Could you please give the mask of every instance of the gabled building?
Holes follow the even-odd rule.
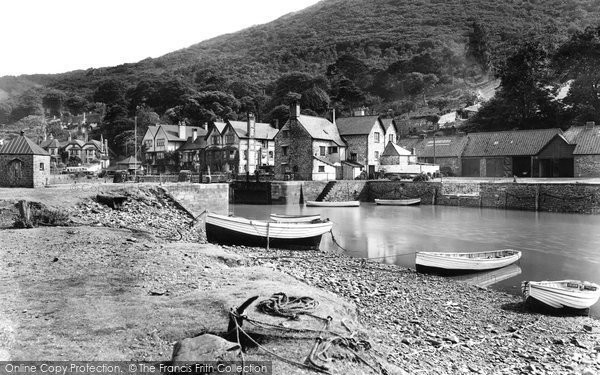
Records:
[[[182,123],[175,125],[161,125],[149,126],[142,140],[142,154],[144,155],[146,170],[150,173],[163,173],[176,171],[179,167],[174,158],[167,157],[181,148],[187,141],[189,137],[195,138],[206,135],[206,130],[198,126],[187,126]]]
[[[342,178],[341,162],[346,160],[347,145],[342,139],[336,125],[325,118],[301,115],[299,104],[291,104],[290,109],[290,117],[280,130],[275,137],[275,164],[274,169],[275,179],[314,180],[333,180]]]
[[[223,122],[215,122],[210,124],[206,136],[205,163],[205,168],[213,172],[217,171],[228,172],[230,171],[229,156],[223,146],[225,142],[224,136],[224,130],[227,124]]]
[[[24,135],[23,130],[20,136],[4,144],[0,149],[0,187],[23,187],[32,188],[44,186],[47,182],[50,172],[50,154]]]
[[[223,131],[224,148],[227,148],[227,155],[232,170],[235,174],[246,173],[254,174],[257,170],[261,169],[270,171],[274,165],[275,137],[278,130],[267,123],[259,123],[255,122],[254,114],[249,113],[246,121],[227,121],[227,125]]]
[[[540,129],[538,130],[530,130],[472,133],[468,135],[468,141],[462,156],[462,175],[474,177],[573,177],[573,146],[564,138],[560,129]]]
[[[387,146],[387,143],[391,142],[395,144],[397,143],[399,136],[399,130],[397,126],[396,121],[392,118],[382,118],[380,120],[384,128],[385,132],[385,136],[386,140],[385,143]]]
[[[584,126],[578,126],[569,128],[565,133],[565,137],[570,143],[575,145],[573,152],[574,164],[574,177],[600,177],[600,127],[593,122],[589,122]]]
[[[178,151],[180,154],[180,163],[181,169],[185,170],[189,170],[195,172],[200,172],[205,164],[206,137],[196,137],[195,140],[193,136],[188,138],[186,142]]]
[[[340,118],[335,120],[340,135],[348,146],[347,151],[348,155],[347,160],[362,165],[369,178],[374,178],[375,173],[379,170],[379,159],[388,141],[386,137],[386,130],[382,122],[378,116],[352,116],[354,117]]]

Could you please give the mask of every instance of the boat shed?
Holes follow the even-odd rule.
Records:
[[[24,135],[23,130],[20,136],[3,145],[0,149],[0,187],[21,187],[32,188],[45,186],[50,173],[50,154]]]
[[[569,144],[559,128],[547,129],[474,133],[468,134],[468,140],[462,156],[462,175],[470,177],[572,177],[574,173],[573,151],[576,146]]]
[[[448,136],[424,138],[412,146],[419,162],[439,165],[442,172],[450,176],[461,176],[462,172],[462,155],[468,140],[467,136],[461,135]]]
[[[579,177],[600,177],[600,127],[593,122],[589,122],[584,126],[577,126],[569,128],[565,133],[565,137],[570,143],[576,145],[573,152],[574,162],[574,176]]]

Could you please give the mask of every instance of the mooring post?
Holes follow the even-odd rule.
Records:
[[[20,200],[18,203],[18,207],[20,215],[21,218],[26,225],[31,222],[31,215],[30,206],[27,200]]]

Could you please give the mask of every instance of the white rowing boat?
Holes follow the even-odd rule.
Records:
[[[337,202],[329,201],[306,201],[306,206],[327,207],[356,207],[360,206],[360,201],[341,201]]]
[[[277,222],[312,222],[317,220],[321,220],[320,214],[304,215],[291,215],[275,214],[271,214],[270,219]]]
[[[264,247],[269,246],[275,248],[298,249],[318,249],[322,235],[330,231],[332,227],[332,222],[324,221],[313,223],[282,223],[259,220],[252,220],[240,217],[228,216],[208,213],[206,217],[206,233],[208,242],[229,245],[257,246]]]
[[[416,205],[420,204],[421,200],[421,198],[416,198],[412,199],[375,199],[375,203],[378,205],[403,206],[414,205]]]
[[[522,291],[525,301],[536,300],[548,306],[558,309],[564,308],[581,309],[587,309],[596,303],[600,297],[600,285],[586,281],[570,280],[562,280],[560,281],[524,281],[522,284]]]
[[[476,252],[417,252],[415,260],[417,270],[422,271],[480,271],[501,268],[513,263],[520,259],[521,255],[520,251],[508,249],[499,250]]]

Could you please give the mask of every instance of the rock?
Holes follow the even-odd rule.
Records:
[[[452,334],[449,335],[443,338],[443,340],[448,341],[454,344],[456,344],[460,341],[456,335]]]
[[[553,340],[553,344],[558,345],[563,345],[565,344],[565,340],[561,338]]]
[[[175,344],[172,357],[172,362],[179,362],[186,361],[190,362],[205,361],[230,360],[235,360],[238,356],[239,352],[239,348],[238,344],[226,340],[218,336],[210,334],[205,334],[192,338],[187,338]]]
[[[590,333],[594,332],[594,327],[589,325],[584,324],[583,327],[583,328],[586,332],[590,332]]]
[[[593,369],[589,368],[585,368],[582,372],[581,375],[597,375],[597,374]]]

